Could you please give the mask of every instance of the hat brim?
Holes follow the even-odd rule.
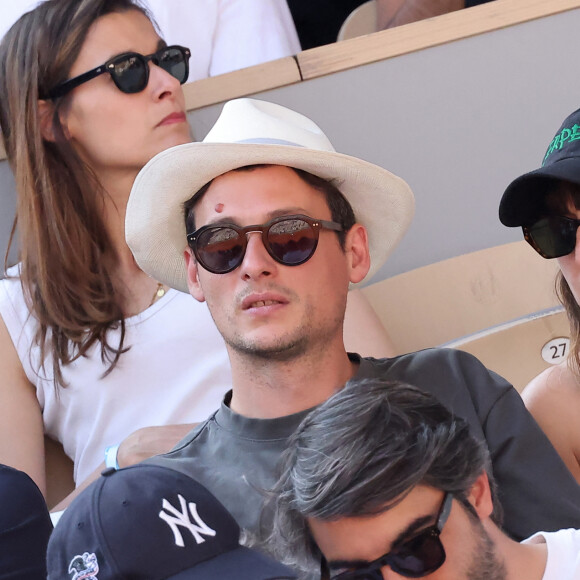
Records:
[[[189,569],[167,578],[167,580],[211,580],[231,578],[238,580],[293,580],[298,577],[292,570],[255,550],[242,546],[200,563]]]
[[[562,180],[580,186],[580,160],[576,157],[569,157],[560,160],[548,166],[527,173],[514,180],[506,189],[500,202],[499,211],[499,218],[502,224],[511,227],[526,225],[538,218],[544,208],[544,198],[552,189],[555,181]]]
[[[245,165],[264,164],[281,165],[301,169],[323,178],[331,179],[351,204],[358,222],[364,225],[368,231],[371,266],[367,277],[371,277],[387,259],[408,228],[414,214],[414,197],[406,182],[385,169],[365,161],[340,153],[307,149],[290,145],[235,143],[191,143],[171,148],[157,155],[141,170],[134,183],[127,207],[126,220],[126,239],[139,266],[152,277],[159,281],[184,292],[188,291],[183,253],[187,242],[182,204],[189,199],[204,185],[218,176]]]

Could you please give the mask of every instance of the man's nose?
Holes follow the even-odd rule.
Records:
[[[269,254],[263,242],[261,232],[257,231],[255,232],[247,232],[247,245],[245,254],[240,268],[242,277],[248,279],[256,279],[262,276],[270,276],[277,270],[277,263]]]

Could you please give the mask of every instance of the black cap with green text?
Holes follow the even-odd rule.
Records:
[[[516,179],[508,186],[503,195],[500,203],[499,214],[500,221],[507,226],[516,226],[529,225],[547,212],[544,203],[545,197],[554,187],[557,182],[564,181],[580,186],[580,108],[567,117],[551,141],[545,154],[540,168],[525,174]]]

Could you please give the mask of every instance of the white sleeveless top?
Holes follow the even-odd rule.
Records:
[[[547,559],[546,566],[542,580],[580,580],[580,529],[564,529],[554,532],[538,532],[521,543],[535,544],[544,543],[547,545]]]
[[[214,324],[205,303],[199,303],[191,296],[172,289],[145,311],[126,320],[125,345],[131,348],[122,355],[115,369],[106,378],[102,376],[107,367],[101,361],[99,344],[88,355],[63,368],[63,376],[68,386],[55,391],[52,375],[52,362],[48,360],[45,370],[41,369],[39,348],[32,342],[36,325],[26,306],[20,282],[17,278],[0,280],[0,313],[14,343],[26,375],[35,388],[43,416],[45,433],[62,443],[65,451],[74,461],[74,478],[78,485],[103,461],[105,447],[121,442],[128,435],[140,427],[201,421],[218,408],[225,392],[231,387],[231,373],[225,345]],[[117,331],[111,331],[111,344],[116,344]],[[8,271],[8,276],[18,274],[15,266]]]

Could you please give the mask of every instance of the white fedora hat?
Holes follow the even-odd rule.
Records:
[[[128,203],[126,217],[126,239],[139,266],[153,278],[181,291],[188,292],[183,252],[187,244],[183,204],[209,181],[236,168],[257,164],[268,164],[294,167],[333,181],[353,207],[357,221],[368,229],[371,265],[368,277],[372,276],[385,261],[407,230],[414,213],[414,197],[407,183],[385,169],[357,158],[335,152],[330,142],[318,126],[305,116],[277,104],[245,98],[227,102],[213,128],[203,141],[173,147],[155,156],[137,175]]]

